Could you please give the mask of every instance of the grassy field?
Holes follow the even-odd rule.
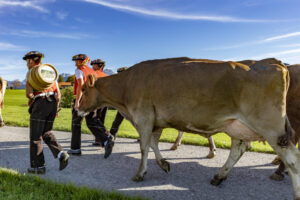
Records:
[[[24,90],[7,90],[5,96],[5,107],[3,111],[3,117],[5,121],[6,125],[13,126],[29,127],[29,117],[28,110],[27,101]],[[56,119],[54,125],[54,130],[71,131],[71,109],[63,108]],[[138,134],[133,126],[125,119],[122,124],[118,133],[118,137],[137,138]],[[193,134],[185,133],[183,137],[182,143],[187,144],[207,146],[208,142],[206,138]],[[215,143],[218,148],[230,148],[231,143],[230,139],[225,133],[220,133],[213,136]],[[168,128],[164,130],[160,140],[166,142],[174,142],[177,136],[177,130]],[[265,145],[262,143],[256,142],[252,142],[251,151],[264,152],[269,153],[273,153],[272,149],[269,145]],[[109,130],[116,114],[116,110],[108,110],[107,115],[105,121],[105,125]],[[82,132],[84,133],[91,134],[84,121],[82,128]]]
[[[116,192],[106,192],[99,190],[93,189],[89,189],[85,187],[77,187],[71,184],[59,184],[48,180],[42,179],[37,176],[23,175],[11,170],[0,168],[0,199],[5,200],[39,200],[43,199],[54,200],[110,200],[141,200],[146,198],[132,197],[126,196]]]

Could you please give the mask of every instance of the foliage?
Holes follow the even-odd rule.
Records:
[[[58,80],[58,82],[64,82],[63,76],[61,75],[59,75]]]
[[[62,89],[61,90],[61,101],[60,106],[64,108],[71,108],[74,97],[73,94],[73,87],[67,87]]]
[[[16,172],[16,171],[0,168],[0,199],[11,200],[21,199],[24,200],[38,199],[59,200],[71,200],[75,199],[82,200],[88,199],[89,200],[141,200],[144,198],[136,197],[132,197],[126,196],[116,192],[107,192],[100,190],[93,189],[89,189],[85,187],[77,187],[72,184],[59,184],[49,180],[39,178],[38,176],[27,175],[23,175]]]
[[[28,111],[27,100],[25,96],[25,90],[8,90],[5,94],[5,107],[2,114],[6,125],[14,126],[18,126],[29,127],[29,116]],[[71,131],[71,108],[62,108],[57,119],[55,120],[53,129],[56,130],[67,131]],[[117,135],[119,137],[134,138],[138,138],[138,134],[136,130],[128,120],[124,120],[121,125],[119,131]],[[187,144],[206,146],[208,145],[207,139],[197,134],[185,133],[183,136],[182,143]],[[213,136],[217,148],[230,148],[231,144],[231,140],[225,133],[219,133]],[[177,136],[178,131],[174,129],[168,128],[163,131],[160,141],[169,142],[174,142]],[[264,145],[263,143],[255,142],[251,142],[251,151],[263,152],[270,153],[274,153],[273,149],[268,145]],[[105,127],[109,130],[117,112],[116,110],[108,110],[106,115],[105,122]],[[84,121],[82,125],[82,133],[86,133],[91,134]]]
[[[69,76],[66,81],[67,82],[71,82],[72,84],[73,85],[74,85],[75,79],[75,75],[71,75],[73,76]]]
[[[13,81],[13,85],[15,89],[20,87],[21,86],[21,82],[17,79]]]

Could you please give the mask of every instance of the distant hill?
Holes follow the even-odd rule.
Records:
[[[116,74],[110,69],[104,69],[103,72],[108,75]]]
[[[68,77],[72,75],[73,74],[63,73],[59,75],[63,75],[62,76],[65,82],[68,78]]]

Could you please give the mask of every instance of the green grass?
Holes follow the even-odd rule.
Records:
[[[27,101],[24,90],[7,90],[5,96],[5,107],[3,111],[3,117],[7,125],[14,126],[18,126],[29,127],[29,117],[28,110]],[[71,109],[63,108],[56,119],[54,125],[54,130],[71,131]],[[135,129],[128,120],[124,120],[120,128],[118,133],[118,137],[134,138],[138,138],[138,134]],[[185,133],[183,136],[182,143],[187,144],[206,146],[208,145],[208,140],[201,136],[195,134]],[[230,148],[231,142],[230,138],[226,134],[222,133],[219,133],[213,136],[215,143],[218,148]],[[161,137],[161,141],[168,142],[174,142],[177,136],[177,130],[169,128],[166,129],[165,128]],[[268,153],[274,153],[273,149],[269,145],[265,145],[262,143],[256,142],[252,142],[251,151],[263,152]],[[105,125],[109,130],[116,114],[116,110],[108,110],[105,121]],[[90,134],[90,133],[84,121],[82,128],[82,132]]]
[[[55,183],[49,180],[42,179],[37,176],[25,175],[20,174],[15,171],[6,169],[0,168],[0,199],[11,200],[39,200],[43,199],[54,200],[109,200],[141,200],[146,198],[135,197],[131,197],[115,192],[106,192],[99,190],[93,189],[89,189],[85,187],[77,187],[71,184],[61,184]]]

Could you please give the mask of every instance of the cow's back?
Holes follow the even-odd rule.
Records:
[[[198,126],[197,128],[204,130],[212,130],[224,125],[226,119],[242,117],[251,114],[254,118],[259,116],[262,120],[269,117],[272,111],[275,115],[279,112],[285,112],[285,110],[277,110],[285,105],[284,90],[286,89],[285,68],[280,62],[274,59],[272,61],[264,60],[256,63],[250,67],[249,66],[233,62],[211,61],[187,59],[177,59],[157,60],[139,63],[131,68],[126,72],[128,92],[126,102],[133,102],[132,106],[134,111],[140,108],[138,106],[150,107],[155,110],[156,118],[156,126],[167,127],[172,127],[183,130],[187,123]],[[267,112],[260,112],[267,109]],[[263,102],[268,102],[268,104],[262,103]]]

